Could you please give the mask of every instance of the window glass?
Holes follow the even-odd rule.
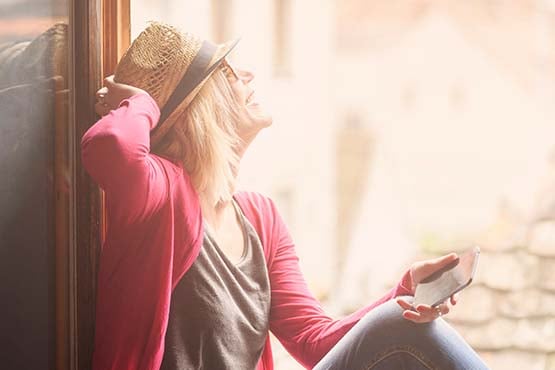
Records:
[[[3,303],[0,311],[0,348],[0,362],[3,369],[53,369],[55,354],[55,270],[56,242],[64,238],[67,216],[66,209],[70,183],[67,161],[68,93],[68,28],[69,0],[3,0],[0,7],[0,149],[0,296]]]

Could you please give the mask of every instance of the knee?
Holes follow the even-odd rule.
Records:
[[[458,369],[488,369],[464,340],[447,322],[440,318],[428,323],[415,323],[402,317],[403,310],[393,299],[370,311],[359,323],[360,348],[373,348],[378,353],[397,353],[396,358],[402,357],[415,359],[422,363],[430,364],[434,363],[438,366],[428,367],[443,369],[447,368]],[[391,361],[395,360],[392,356]]]
[[[404,318],[402,314],[404,310],[400,307],[394,299],[392,299],[377,307],[365,316],[360,323],[363,327],[364,334],[370,337],[376,338],[378,336],[383,339],[390,338],[392,342],[398,343],[405,342],[410,343],[413,339],[422,340],[433,335],[436,324],[435,322],[427,323],[415,323]]]
[[[385,330],[393,326],[403,326],[411,321],[406,320],[402,315],[404,310],[398,305],[395,299],[392,299],[375,308],[364,316],[361,321],[371,325],[375,331],[377,329]]]

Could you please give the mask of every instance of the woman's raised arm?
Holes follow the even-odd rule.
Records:
[[[91,127],[84,135],[81,141],[83,165],[92,178],[104,189],[112,206],[122,211],[117,213],[128,223],[143,219],[151,215],[160,208],[167,196],[167,179],[159,159],[150,154],[150,132],[157,124],[160,114],[157,104],[145,91],[140,91],[119,102],[117,108],[110,111]]]

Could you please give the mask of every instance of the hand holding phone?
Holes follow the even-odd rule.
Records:
[[[459,255],[453,253],[434,259],[414,263],[411,269],[412,287],[411,287],[413,298],[409,299],[398,297],[396,301],[403,310],[403,318],[418,323],[426,323],[434,320],[450,311],[447,299],[452,306],[456,304],[455,294],[469,285],[473,278],[476,268],[480,248],[475,247]]]
[[[443,268],[435,272],[418,283],[415,290],[413,305],[415,307],[421,304],[428,305],[434,307],[445,301],[454,294],[460,291],[469,285],[473,280],[477,265],[480,252],[479,247],[475,247],[459,255],[458,259],[447,265]]]

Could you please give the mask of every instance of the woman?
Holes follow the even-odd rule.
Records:
[[[486,368],[469,346],[439,317],[450,312],[447,302],[435,309],[426,306],[411,308],[410,297],[419,281],[457,258],[455,254],[414,264],[397,286],[378,301],[340,320],[329,319],[308,289],[299,268],[293,242],[272,200],[257,193],[235,191],[235,183],[241,157],[260,130],[271,125],[272,119],[258,102],[249,84],[255,76],[251,72],[231,67],[225,58],[237,42],[217,46],[163,24],[153,23],[135,40],[118,65],[115,76],[105,79],[106,86],[97,93],[96,111],[103,117],[86,132],[82,140],[82,157],[85,168],[106,193],[107,232],[101,255],[98,284],[94,369],[273,369],[268,332],[272,332],[295,358],[308,369],[482,369]]]

